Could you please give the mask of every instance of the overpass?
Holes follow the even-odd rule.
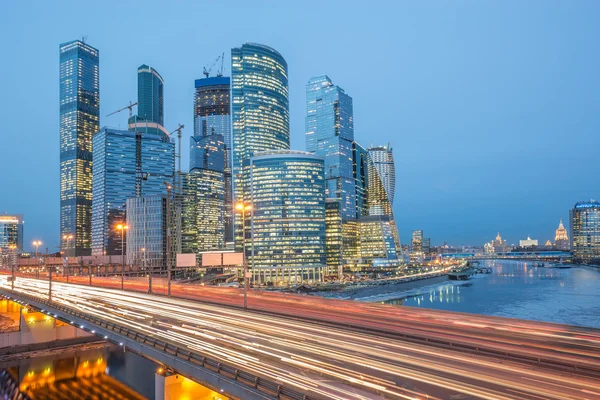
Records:
[[[403,399],[479,398],[488,399],[600,399],[600,330],[492,317],[301,296],[256,292],[249,297],[250,311],[236,306],[241,296],[241,290],[195,287],[184,292],[177,286],[172,287],[175,296],[185,295],[194,299],[172,298],[130,291],[63,283],[53,283],[52,301],[48,301],[48,281],[18,277],[13,292],[6,277],[0,277],[0,294],[17,299],[78,327],[159,362],[164,366],[235,398],[330,399],[363,399],[380,398]]]

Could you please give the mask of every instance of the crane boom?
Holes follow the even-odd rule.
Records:
[[[131,117],[133,107],[139,104],[137,103],[139,102],[132,103],[131,100],[129,105],[122,108],[111,113],[105,116],[107,117],[118,113],[127,109],[129,109],[130,117]]]

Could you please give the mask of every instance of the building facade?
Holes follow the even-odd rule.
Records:
[[[557,250],[568,251],[570,250],[570,244],[569,239],[566,228],[564,226],[561,217],[558,228],[556,230],[555,234],[554,245]]]
[[[392,149],[389,142],[387,146],[382,146],[372,147],[368,149],[369,155],[378,173],[387,194],[388,199],[393,206],[396,182],[395,170],[395,166]]]
[[[3,251],[14,248],[23,251],[24,223],[22,214],[8,214],[4,213],[0,215],[0,247]]]
[[[578,202],[570,212],[571,246],[574,258],[586,262],[600,262],[600,203],[594,200]]]
[[[120,232],[115,230],[115,226],[126,221],[125,211],[127,199],[140,196],[157,195],[167,195],[165,182],[172,183],[174,176],[174,162],[175,154],[174,145],[166,135],[125,131],[108,128],[102,128],[94,137],[93,199],[92,240],[92,255],[114,255],[121,254],[121,243]],[[140,180],[140,170],[145,174],[145,178]]]
[[[353,107],[352,98],[344,92],[342,88],[333,84],[329,77],[325,76],[310,78],[306,88],[307,113],[305,121],[306,139],[306,149],[325,158],[326,198],[340,199],[342,218],[347,219],[354,219],[358,218],[353,159],[354,128],[353,123]]]
[[[411,248],[412,246],[411,257],[411,261],[415,262],[422,261],[423,255],[423,230],[413,230],[412,233]]]
[[[391,222],[390,216],[379,215],[360,217],[360,246],[361,260],[367,268],[394,268],[399,267],[398,252],[393,233],[395,226]]]
[[[166,267],[167,253],[167,198],[163,195],[151,195],[147,196],[135,197],[126,200],[126,223],[128,227],[126,236],[127,264],[136,266],[146,273],[158,273]]]
[[[205,162],[201,159],[206,156],[206,150],[196,150],[204,147],[201,142],[203,138],[214,135],[220,135],[224,145],[223,153],[224,163],[223,169],[224,193],[224,218],[225,242],[233,242],[233,193],[232,170],[232,145],[230,103],[230,78],[218,76],[195,80],[194,109],[194,135],[191,139],[190,166],[190,172]]]
[[[532,247],[537,247],[538,245],[538,240],[536,239],[532,239],[529,237],[526,238],[528,239],[523,239],[519,241],[520,248],[521,247],[525,247],[523,248]]]
[[[61,239],[61,250],[68,256],[81,256],[90,255],[91,247],[92,175],[92,137],[99,129],[100,98],[99,93],[99,51],[82,41],[76,40],[60,44],[60,238],[72,236],[71,240]]]
[[[252,269],[287,271],[293,281],[302,281],[316,277],[321,277],[326,263],[325,249],[326,245],[326,216],[325,193],[324,162],[323,158],[311,153],[292,151],[270,151],[256,154],[250,161],[249,189],[252,208],[245,223],[246,254]]]

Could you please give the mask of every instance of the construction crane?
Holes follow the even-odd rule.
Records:
[[[132,115],[132,110],[134,106],[138,105],[138,102],[132,103],[130,100],[130,104],[127,106],[113,112],[105,116],[107,117],[118,113],[125,110],[125,109],[129,109],[129,118],[128,123],[130,119],[131,121]]]
[[[185,125],[179,124],[175,130],[168,135],[171,136],[177,131],[178,143],[178,153],[176,157],[178,158],[178,168],[177,172],[176,193],[175,199],[176,215],[177,219],[176,222],[176,238],[177,242],[176,246],[177,252],[181,252],[181,235],[182,231],[181,220],[182,203],[183,197],[182,189],[181,164],[181,147],[182,131]]]
[[[208,78],[212,69],[220,59],[221,61],[221,66],[220,70],[217,74],[217,77],[222,77],[223,75],[223,67],[224,53],[221,54],[223,55],[221,55],[214,60],[212,64],[208,69],[205,66],[203,69],[203,74],[204,74],[206,78]]]

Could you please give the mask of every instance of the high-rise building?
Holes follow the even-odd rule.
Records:
[[[360,218],[360,248],[361,260],[370,267],[379,268],[393,268],[398,267],[399,263],[398,258],[398,251],[393,233],[393,229],[395,229],[395,225],[391,223],[391,217],[386,215],[374,215]]]
[[[250,174],[248,183],[252,209],[245,222],[245,237],[248,260],[255,276],[268,276],[276,270],[288,275],[291,281],[319,279],[326,264],[325,250],[326,234],[326,218],[324,166],[323,158],[314,154],[295,151],[272,151],[255,154],[249,161]]]
[[[189,205],[194,210],[188,213],[189,221],[184,221],[184,225],[191,223],[193,234],[193,240],[189,250],[196,253],[208,251],[221,250],[225,248],[225,230],[224,226],[225,204],[224,198],[225,188],[222,169],[221,171],[204,168],[197,168],[190,171],[188,175]]]
[[[412,252],[415,253],[422,253],[423,234],[423,230],[413,230],[412,233]]]
[[[387,197],[392,205],[394,201],[396,179],[395,174],[395,167],[392,149],[389,142],[387,146],[382,146],[372,147],[368,149],[369,155],[378,173],[387,194]]]
[[[160,74],[155,69],[144,64],[138,68],[138,91],[137,122],[144,121],[153,122],[164,126],[164,81]]]
[[[90,254],[91,247],[92,173],[92,136],[99,130],[99,51],[82,41],[77,40],[60,44],[60,228],[61,248],[66,256],[82,256]]]
[[[250,195],[243,186],[241,182],[248,182],[249,171],[243,167],[255,153],[274,150],[286,150],[290,149],[288,83],[287,63],[280,53],[266,45],[247,43],[240,47],[231,49],[232,67],[231,109],[232,115],[232,142],[233,147],[232,170],[234,185],[234,202],[247,201]],[[239,244],[242,236],[239,236],[241,224],[236,222],[236,240]]]
[[[95,134],[93,143],[94,149],[93,186],[92,255],[121,255],[121,240],[120,233],[114,229],[117,224],[125,222],[126,201],[130,198],[152,195],[166,195],[166,182],[173,183],[175,154],[174,145],[167,135],[117,130],[105,127]],[[140,173],[144,176],[142,180]]]
[[[425,257],[428,256],[431,251],[431,242],[430,238],[427,237],[427,238],[424,237],[422,241],[422,252]]]
[[[0,249],[5,251],[12,248],[14,246],[21,251],[23,251],[23,243],[24,227],[23,214],[8,214],[4,213],[0,215]]]
[[[569,239],[566,228],[564,226],[561,217],[559,224],[558,229],[557,227],[555,234],[554,245],[558,250],[569,251],[570,247]]]
[[[357,212],[357,207],[353,160],[353,147],[354,135],[352,98],[344,92],[342,88],[333,84],[329,77],[325,76],[310,78],[306,88],[307,102],[307,113],[305,121],[307,151],[315,153],[325,158],[326,198],[339,198],[341,202],[342,218],[347,219],[355,219],[359,216]]]
[[[574,258],[586,262],[593,261],[597,262],[600,261],[600,202],[591,199],[590,201],[578,202],[570,212],[571,247]]]
[[[194,113],[194,135],[190,140],[190,170],[207,168],[211,170],[213,177],[215,172],[220,172],[224,190],[224,216],[223,221],[225,242],[233,242],[233,202],[232,163],[231,127],[230,108],[230,78],[218,76],[195,80]]]
[[[356,142],[353,142],[353,176],[355,183],[356,203],[357,217],[365,216],[369,215],[367,194],[368,184],[368,154],[366,149]]]

